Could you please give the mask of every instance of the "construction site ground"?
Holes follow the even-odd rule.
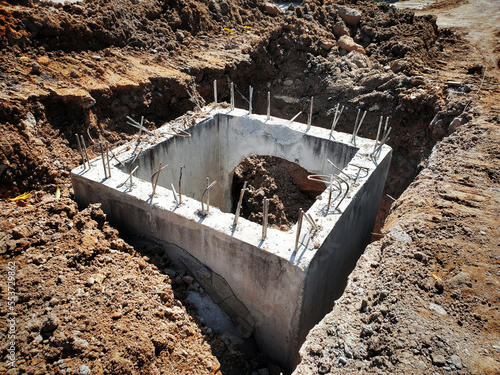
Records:
[[[254,87],[254,112],[266,114],[268,90],[271,94],[271,116],[290,118],[303,111],[297,121],[306,122],[310,99],[314,96],[313,125],[330,128],[337,103],[346,107],[335,130],[352,133],[358,109],[368,112],[358,135],[375,139],[380,116],[389,117],[393,158],[373,238],[346,283],[346,289],[331,311],[310,333],[301,350],[296,374],[376,373],[399,374],[499,374],[500,365],[500,88],[500,9],[498,2],[482,0],[439,0],[415,12],[365,0],[311,0],[279,12],[276,7],[261,0],[88,0],[76,3],[19,1],[0,1],[0,265],[0,374],[269,374],[290,373],[248,343],[241,344],[206,324],[185,296],[201,287],[183,269],[174,269],[162,248],[118,232],[107,220],[98,204],[78,208],[71,185],[70,170],[81,163],[75,135],[82,135],[92,157],[100,141],[114,147],[137,137],[136,130],[127,125],[126,116],[141,120],[150,131],[181,116],[183,128],[193,123],[198,107],[213,101],[213,80],[218,82],[219,101],[229,101],[229,81],[236,84],[236,106],[246,109],[249,84]]]

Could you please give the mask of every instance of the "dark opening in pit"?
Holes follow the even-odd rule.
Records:
[[[305,212],[311,207],[315,200],[326,188],[325,184],[307,179],[309,172],[297,164],[278,157],[265,155],[255,155],[244,159],[234,170],[232,187],[232,212],[235,212],[241,190],[245,181],[249,181],[242,204],[240,215],[251,221],[262,224],[262,210],[264,197],[269,198],[269,225],[286,232],[298,219],[298,212],[301,207]]]

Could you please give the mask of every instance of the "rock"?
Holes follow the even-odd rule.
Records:
[[[371,68],[372,64],[367,56],[357,51],[351,51],[346,57],[352,62],[359,68]]]
[[[335,46],[335,42],[329,39],[323,39],[321,42],[321,47],[326,50],[330,50],[331,49]]]
[[[386,234],[389,237],[395,241],[397,241],[401,243],[402,244],[410,243],[412,242],[412,238],[398,225],[391,228],[390,229]]]
[[[423,253],[418,251],[414,253],[414,257],[415,259],[420,261],[424,263],[426,263],[428,259],[427,255],[426,255]]]
[[[123,314],[124,313],[120,310],[116,310],[118,311],[114,311],[110,316],[111,318],[115,320],[121,318]]]
[[[43,324],[42,327],[41,331],[44,332],[48,332],[53,331],[58,327],[60,323],[60,319],[54,314],[52,314],[52,313],[48,315]]]
[[[463,124],[463,122],[461,118],[457,117],[453,119],[448,128],[448,131],[450,134],[454,132],[460,128]]]
[[[373,335],[373,330],[371,326],[372,325],[364,325],[362,328],[361,333],[361,337],[365,337]]]
[[[288,79],[283,82],[284,85],[289,87],[293,85],[293,81],[292,79]]]
[[[334,34],[336,37],[340,37],[344,35],[350,36],[350,31],[343,21],[338,21],[340,22],[335,23],[333,30]]]
[[[339,357],[338,358],[338,362],[340,365],[344,365],[347,364],[347,359],[341,356]]]
[[[345,22],[346,23],[351,26],[357,26],[359,23],[362,14],[360,11],[345,6],[339,5],[341,6],[337,6],[337,10],[338,14]]]
[[[446,361],[443,355],[437,354],[436,355],[435,353],[431,355],[432,361],[432,363],[436,366],[440,367],[445,365],[446,363]]]
[[[430,123],[429,129],[431,133],[431,137],[436,140],[439,140],[443,138],[447,133],[445,129],[443,120],[439,119]]]
[[[281,13],[281,9],[275,4],[271,2],[269,2],[265,4],[265,10],[267,14],[272,15],[278,15]]]
[[[363,47],[360,45],[354,42],[354,41],[350,36],[344,35],[339,38],[338,43],[339,47],[348,52],[352,51],[356,51],[365,55],[366,53]]]
[[[395,73],[401,72],[409,67],[409,63],[407,60],[403,59],[399,59],[397,60],[393,60],[390,64],[390,69]]]
[[[429,306],[429,310],[435,311],[437,313],[444,316],[447,315],[447,311],[446,313],[445,309],[438,305],[433,303],[430,303]]]
[[[193,277],[189,276],[185,276],[183,277],[182,278],[182,279],[185,283],[190,284],[192,284],[194,280]]]
[[[457,355],[452,355],[450,359],[451,363],[458,369],[462,369],[462,363],[460,357]]]
[[[91,373],[91,371],[89,367],[85,365],[82,365],[78,368],[77,373],[79,375],[90,375]]]

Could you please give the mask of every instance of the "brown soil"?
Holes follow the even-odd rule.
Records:
[[[272,116],[290,118],[306,107],[314,95],[313,126],[330,127],[336,103],[347,105],[336,130],[351,132],[358,108],[369,111],[359,135],[375,139],[379,116],[391,116],[393,159],[378,221],[379,229],[391,209],[385,230],[388,234],[366,250],[343,297],[303,348],[302,373],[355,372],[431,373],[442,371],[492,373],[499,368],[498,223],[499,90],[497,41],[485,38],[478,48],[452,30],[438,28],[434,15],[416,16],[413,12],[367,1],[338,1],[363,12],[358,24],[343,26],[337,2],[312,0],[277,16],[270,14],[262,0],[110,1],[89,0],[76,4],[0,2],[0,179],[0,197],[7,198],[32,191],[30,199],[14,202],[4,199],[0,204],[1,293],[7,302],[8,262],[16,262],[16,370],[7,366],[7,308],[0,309],[0,373],[86,373],[86,365],[94,373],[214,373],[235,374],[281,370],[260,357],[242,358],[233,345],[198,322],[195,311],[176,297],[165,269],[169,263],[157,250],[140,254],[140,248],[127,245],[107,222],[99,207],[76,207],[68,174],[79,162],[75,134],[83,134],[89,148],[102,139],[113,144],[131,139],[135,130],[126,125],[125,117],[144,118],[146,126],[151,130],[195,108],[190,94],[195,86],[203,103],[213,101],[212,80],[219,81],[219,100],[228,100],[228,80],[234,81],[238,90],[236,106],[247,107],[244,95],[250,83],[254,88],[254,111],[265,114],[267,90],[272,91]],[[345,51],[339,47],[339,28],[363,48],[366,54]],[[63,196],[55,199],[57,185]],[[189,125],[192,113],[184,117]],[[417,180],[401,195],[418,174]],[[180,289],[189,287],[181,280]]]
[[[235,170],[233,180],[233,188],[234,208],[238,204],[240,192],[246,180],[248,184],[240,212],[241,216],[258,223],[262,224],[263,212],[263,198],[269,198],[269,225],[276,227],[281,230],[287,231],[297,222],[300,208],[307,211],[317,198],[325,189],[325,184],[308,180],[307,176],[311,174],[299,165],[274,156],[253,156],[243,160]]]

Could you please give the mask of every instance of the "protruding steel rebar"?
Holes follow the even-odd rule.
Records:
[[[152,190],[152,195],[153,197],[156,193],[156,190],[160,173],[161,171],[167,167],[168,167],[168,164],[162,167],[162,163],[159,164],[159,169],[153,174],[151,178]],[[156,176],[156,180],[155,178]],[[156,181],[153,181],[154,180]]]
[[[209,181],[209,177],[206,178],[207,184],[206,200],[207,204],[207,213],[209,213],[209,209],[210,205],[209,206],[210,197],[210,193],[208,187],[210,186]]]
[[[307,212],[304,212],[304,216],[306,219],[310,224],[312,226],[313,232],[315,232],[319,229],[317,225],[312,218]]]
[[[342,186],[337,179],[334,178],[338,176],[336,176],[332,174],[328,175],[310,175],[306,177],[310,180],[321,182],[330,184],[329,185],[329,190],[327,206],[327,211],[331,210],[330,209],[332,195],[333,189],[333,183],[334,181],[338,183],[339,185],[339,190],[341,195],[342,193]]]
[[[344,105],[343,104],[341,108],[340,105],[340,103],[336,106],[334,118],[332,124],[330,135],[331,136],[337,124],[344,109]],[[340,110],[339,112],[339,108],[340,106]]]
[[[143,127],[143,121],[144,117],[142,115],[141,119],[141,123],[136,122],[135,120],[128,116],[127,117],[127,124],[140,130],[139,136],[142,132],[149,134],[153,134],[154,133],[150,131]]]
[[[104,150],[102,144],[102,142],[99,143],[99,144],[103,166],[105,178],[108,178],[108,174],[107,172],[105,159],[104,154]]]
[[[204,203],[205,195],[209,190],[217,181],[213,181],[210,185],[208,185],[206,189],[203,191],[202,196],[201,202],[202,206],[202,213],[203,215],[207,215],[209,212],[209,207],[207,207],[207,212],[205,212]],[[209,205],[209,201],[207,199],[207,206]],[[208,176],[207,179],[208,181]]]
[[[183,166],[181,166],[180,169],[179,186],[179,204],[182,203],[182,195],[181,191],[182,187],[181,181],[182,183],[182,178]]]
[[[215,80],[213,81],[214,95],[214,102],[216,105],[218,100],[217,95],[217,80]]]
[[[383,120],[383,116],[380,116],[380,118],[377,133],[375,142],[373,151],[374,153],[376,149],[378,144],[380,133],[381,128]]]
[[[234,100],[234,82],[231,82],[230,85],[230,104],[231,110],[234,110],[235,105]]]
[[[350,180],[354,179],[352,177],[348,175],[344,172],[331,161],[328,159],[326,160],[338,171],[344,175]]]
[[[351,142],[352,143],[354,144],[356,139],[356,137],[360,129],[366,115],[367,111],[364,111],[364,112],[358,124],[359,113],[360,115],[360,109],[358,109],[358,113],[356,118],[356,122],[354,128],[352,137]]]
[[[172,182],[171,185],[171,186],[174,197],[175,200],[177,205],[179,205],[180,204],[178,198],[177,199],[177,194],[175,190],[175,188]]]
[[[90,170],[91,167],[90,158],[89,158],[86,146],[83,135],[80,135],[81,139],[81,141],[83,148],[87,161]]]
[[[312,123],[312,119],[313,107],[314,97],[311,97],[309,112],[308,116],[307,129],[308,131],[310,128]]]
[[[262,240],[265,240],[267,236],[268,217],[269,201],[270,200],[265,197],[264,196],[263,203],[263,214],[262,233]]]
[[[271,106],[271,96],[270,91],[268,91],[267,96],[267,120],[271,119],[270,118]]]
[[[249,115],[251,115],[253,110],[252,104],[253,98],[253,88],[251,85],[249,88]]]
[[[334,178],[338,180],[339,180],[339,184],[344,183],[345,183],[346,187],[346,191],[345,193],[340,200],[334,210],[335,211],[336,211],[342,202],[348,194],[349,192],[349,183],[340,177],[341,176],[335,175]]]
[[[293,118],[288,121],[288,123],[293,123],[296,118],[302,114],[302,111],[301,111],[297,114],[293,117]]]
[[[233,226],[236,227],[238,222],[239,217],[242,203],[244,192],[246,191],[247,183],[249,182],[245,181],[243,187],[240,192],[240,195],[233,223]]]
[[[295,245],[294,253],[297,252],[299,243],[301,230],[303,218],[303,211],[301,207],[299,210],[299,216],[297,224],[297,229]]]
[[[106,143],[106,155],[107,159],[108,173],[109,177],[111,177],[110,159],[109,156],[109,145],[110,144]]]
[[[81,147],[80,140],[78,134],[76,134],[76,137],[78,149],[82,159],[82,163],[85,169],[85,163],[86,161],[84,156],[83,151]]]
[[[134,172],[135,174],[135,172],[139,167],[140,166],[136,166],[133,170],[130,171],[129,175],[130,185],[130,189],[132,189],[133,183],[133,178],[132,180],[133,174]]]

